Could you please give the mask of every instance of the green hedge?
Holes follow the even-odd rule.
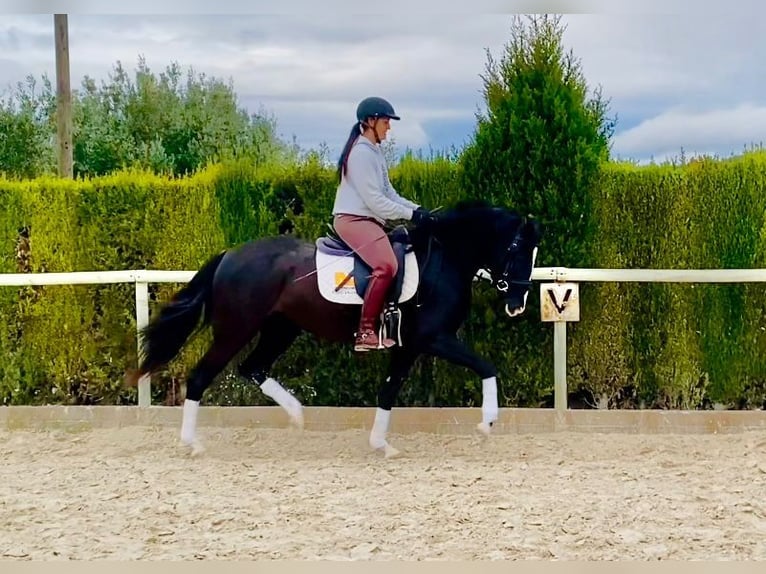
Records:
[[[576,386],[615,406],[637,405],[693,408],[718,403],[733,407],[763,407],[766,396],[764,351],[764,284],[617,283],[594,283],[581,286],[582,321],[572,327],[573,356],[569,373]],[[594,194],[598,241],[591,248],[600,268],[722,269],[764,267],[764,211],[766,207],[766,153],[753,153],[725,161],[708,159],[677,166],[644,166],[608,165]]]
[[[311,158],[299,165],[255,167],[241,163],[214,166],[188,178],[170,178],[134,171],[72,182],[47,177],[24,182],[0,181],[0,272],[56,272],[128,269],[196,269],[214,252],[249,239],[288,230],[311,240],[329,223],[336,182],[334,172]],[[762,406],[766,399],[765,314],[761,284],[710,285],[631,283],[587,283],[581,285],[582,321],[568,326],[568,378],[571,391],[601,406],[697,408],[720,402],[731,407]],[[729,160],[705,160],[678,166],[605,165],[591,196],[595,239],[584,249],[599,268],[764,268],[766,153],[753,153]],[[122,387],[122,375],[136,360],[133,285],[0,287],[0,404],[81,403],[135,403],[135,390]],[[524,317],[509,322],[490,286],[482,281],[474,287],[474,312],[460,335],[499,366],[502,403],[509,406],[552,405],[552,327],[540,322],[537,284]],[[386,354],[355,355],[351,350],[324,344],[304,335],[276,366],[276,372],[310,405],[372,405],[385,372]],[[402,394],[402,402],[411,405],[479,405],[480,381],[470,372],[438,360],[421,358]],[[474,192],[460,187],[459,163],[441,157],[424,160],[407,157],[391,173],[396,188],[429,207],[448,205]],[[153,384],[153,401],[179,403],[184,377],[209,340],[204,331]],[[268,404],[256,389],[237,378],[230,369],[205,397],[216,404]],[[168,298],[179,284],[151,285],[152,309]],[[29,260],[17,253],[20,231],[29,230]]]

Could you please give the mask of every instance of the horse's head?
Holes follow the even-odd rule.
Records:
[[[531,218],[520,218],[517,214],[500,209],[495,211],[498,215],[495,225],[495,231],[488,270],[493,284],[504,299],[506,313],[512,318],[524,312],[529,291],[532,285],[531,277],[542,233],[540,223]]]
[[[542,232],[540,224],[532,218],[524,218],[514,211],[501,207],[495,207],[482,200],[469,199],[459,202],[455,207],[437,215],[435,223],[429,225],[425,233],[435,236],[446,250],[450,251],[452,261],[464,260],[459,264],[488,271],[492,282],[504,300],[506,313],[512,318],[524,312],[529,291],[532,285],[531,277]]]

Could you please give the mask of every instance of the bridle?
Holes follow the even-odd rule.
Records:
[[[498,275],[496,271],[490,268],[488,269],[490,276],[492,285],[501,293],[506,293],[512,285],[530,289],[532,286],[531,276],[529,279],[513,279],[511,278],[517,259],[517,255],[523,245],[524,241],[520,230],[508,246],[503,257],[503,271]],[[533,255],[533,267],[534,265],[534,253]]]

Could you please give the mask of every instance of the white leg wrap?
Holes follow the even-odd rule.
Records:
[[[370,446],[375,449],[385,448],[387,444],[386,437],[388,430],[390,421],[391,411],[380,408],[377,408],[374,423],[370,434],[369,441]]]
[[[183,415],[181,433],[181,441],[187,445],[192,445],[196,439],[196,429],[197,417],[199,406],[199,401],[194,401],[186,399],[183,406]]]
[[[290,393],[277,381],[270,376],[260,387],[263,392],[283,408],[293,420],[302,422],[303,418],[302,405],[298,399]]]
[[[498,407],[497,388],[496,377],[491,377],[482,380],[482,386],[483,397],[482,404],[482,423],[489,424],[494,422],[497,420],[499,411]]]

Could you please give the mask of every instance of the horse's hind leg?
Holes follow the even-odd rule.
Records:
[[[186,396],[184,403],[181,436],[182,443],[192,448],[192,454],[198,454],[204,450],[196,435],[197,417],[200,402],[204,392],[210,385],[214,379],[243,347],[249,339],[241,334],[237,334],[236,330],[214,332],[214,341],[208,350],[192,369],[188,378]]]
[[[262,391],[271,398],[286,411],[292,424],[299,428],[303,428],[303,407],[299,400],[289,392],[275,379],[269,375],[269,371],[275,362],[290,346],[301,332],[296,325],[280,314],[272,314],[266,318],[260,332],[259,340],[255,348],[245,359],[238,368],[240,375],[259,385]]]

